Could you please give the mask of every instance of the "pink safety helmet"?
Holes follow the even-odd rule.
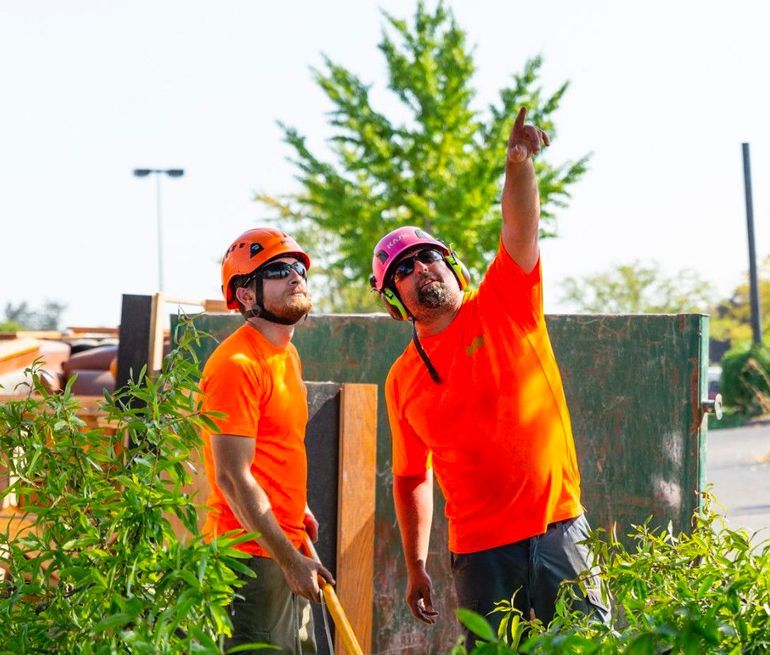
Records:
[[[417,246],[432,246],[442,252],[445,256],[449,256],[451,251],[448,246],[424,231],[414,226],[405,226],[391,231],[378,242],[374,249],[372,264],[372,275],[369,280],[372,288],[381,293],[393,265],[402,253]]]

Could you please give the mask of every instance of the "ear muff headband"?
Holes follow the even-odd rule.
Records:
[[[386,308],[392,317],[397,320],[406,320],[409,315],[402,302],[397,295],[392,289],[385,287],[380,293],[380,295]]]
[[[444,260],[457,279],[461,291],[464,291],[468,286],[470,282],[470,274],[467,268],[457,256],[454,250],[450,248],[449,250],[449,254],[444,257]]]

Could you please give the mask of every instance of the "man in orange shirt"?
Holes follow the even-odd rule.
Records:
[[[278,646],[281,653],[296,655],[316,652],[310,600],[319,600],[319,575],[332,583],[332,575],[322,566],[298,551],[307,533],[315,541],[319,526],[306,504],[307,466],[304,438],[308,415],[306,395],[298,353],[291,342],[295,326],[312,308],[306,282],[309,257],[290,236],[273,228],[256,228],[243,233],[226,251],[222,265],[222,287],[229,309],[239,309],[247,322],[218,346],[205,365],[201,383],[205,411],[222,413],[225,417],[214,419],[220,433],[204,434],[204,464],[212,492],[207,503],[210,509],[203,531],[212,536],[236,530],[260,533],[258,538],[238,546],[253,557],[247,562],[257,577],[247,578],[231,606],[233,637],[226,643],[227,649],[248,642],[267,642]]]
[[[469,274],[450,247],[416,227],[402,227],[383,237],[374,249],[372,285],[394,318],[413,321],[413,341],[392,366],[385,388],[393,441],[394,499],[408,572],[406,602],[417,619],[433,624],[438,614],[432,602],[432,584],[426,570],[433,505],[433,470],[445,497],[453,576],[460,606],[485,614],[492,610],[495,602],[515,595],[514,603],[527,618],[532,612],[547,625],[553,615],[558,584],[590,568],[588,551],[576,543],[588,535],[580,499],[580,477],[562,383],[544,322],[538,236],[540,210],[536,176],[531,158],[550,142],[544,131],[525,123],[526,110],[520,110],[509,138],[502,201],[503,222],[499,250],[476,291],[468,291]],[[595,588],[575,606],[606,618],[606,608]]]

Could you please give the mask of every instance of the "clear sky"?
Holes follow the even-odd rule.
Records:
[[[3,0],[0,9],[0,305],[25,301],[36,307],[48,298],[66,303],[65,325],[117,325],[122,293],[152,293],[157,289],[155,183],[131,176],[134,167],[183,167],[185,178],[163,180],[164,269],[167,293],[194,298],[219,297],[219,257],[234,236],[257,224],[266,211],[250,200],[254,192],[287,193],[297,189],[276,119],[298,127],[319,151],[330,134],[324,113],[329,106],[309,74],[325,53],[372,84],[375,102],[388,103],[384,61],[377,47],[383,23],[380,7],[399,17],[411,17],[416,3],[404,0],[343,0],[268,2],[259,0],[185,1]],[[758,256],[770,255],[770,95],[767,72],[770,61],[770,2],[660,1],[448,1],[475,50],[479,109],[487,106],[529,56],[543,54],[543,85],[549,91],[568,78],[572,85],[556,117],[558,132],[548,155],[554,163],[594,152],[589,172],[574,190],[572,205],[560,213],[560,238],[542,243],[547,311],[562,312],[559,284],[567,275],[584,275],[636,259],[657,260],[665,274],[692,267],[725,295],[741,280],[748,265],[740,142],[751,142]]]

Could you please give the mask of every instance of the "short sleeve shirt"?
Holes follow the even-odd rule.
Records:
[[[446,500],[450,551],[469,554],[544,533],[548,524],[580,515],[580,477],[562,381],[549,339],[542,308],[542,286],[540,261],[530,273],[523,272],[501,245],[477,291],[467,292],[457,316],[443,332],[419,340],[441,378],[441,384],[434,383],[412,342],[392,366],[386,382],[386,397],[392,435],[393,473],[399,476],[422,476],[431,465]]]
[[[271,343],[257,330],[247,324],[241,327],[220,344],[206,363],[202,377],[203,410],[223,413],[224,418],[213,418],[221,434],[255,439],[254,457],[251,466],[251,474],[268,495],[276,520],[288,539],[298,548],[305,535],[303,521],[306,504],[307,464],[304,440],[308,416],[306,387],[303,382],[299,356],[293,344],[280,348]],[[203,531],[210,536],[244,529],[228,505],[224,495],[216,483],[215,466],[210,443],[211,433],[203,432],[204,462],[207,478],[212,490],[207,503],[210,508]],[[265,557],[270,556],[256,541],[248,541],[238,547],[246,552]]]

